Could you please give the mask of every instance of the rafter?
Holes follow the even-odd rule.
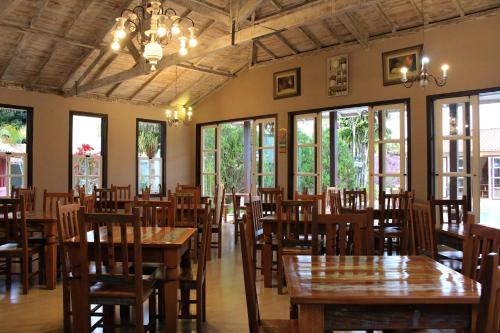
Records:
[[[375,6],[378,12],[383,16],[385,20],[391,27],[391,31],[394,32],[397,30],[397,26],[394,21],[390,18],[384,10],[381,4],[380,3],[376,3]]]
[[[243,6],[240,7],[239,10],[237,18],[237,23],[240,24],[247,20],[263,2],[265,0],[249,0],[244,2]]]
[[[127,49],[129,50],[130,54],[133,58],[136,63],[137,64],[141,64],[145,61],[142,60],[144,59],[135,45],[131,39],[129,39],[126,44]]]
[[[149,85],[156,77],[162,73],[162,71],[157,71],[153,73],[152,73],[148,79],[136,90],[135,90],[133,94],[128,97],[129,100],[132,100]]]
[[[4,0],[0,1],[0,21],[1,21],[11,13],[23,0]]]
[[[308,40],[313,44],[316,49],[318,49],[322,48],[322,45],[318,38],[308,29],[305,27],[300,27],[300,25],[297,29],[304,35],[305,35]]]
[[[465,16],[465,11],[461,3],[460,4],[460,0],[452,0],[452,1],[457,9],[457,10],[462,18],[463,17]]]
[[[201,74],[194,82],[194,84],[189,85],[183,90],[179,93],[175,94],[166,104],[170,106],[171,106],[175,105],[173,103],[187,93],[193,89],[193,87],[195,87],[201,83],[206,81],[204,80],[207,75],[208,74]]]
[[[256,47],[257,45],[260,48],[273,59],[276,59],[277,57],[273,52],[258,40],[257,40],[254,42]]]
[[[114,85],[105,93],[106,97],[111,97],[111,96],[114,92],[116,90],[123,84],[123,82],[119,82]]]
[[[257,49],[254,41],[251,41],[249,51],[249,55],[248,59],[249,67],[252,67],[256,62],[257,53]]]
[[[26,34],[22,35],[17,44],[15,49],[6,65],[4,67],[0,74],[0,79],[3,79],[8,70],[19,56],[21,51],[24,47],[27,41],[28,37]]]
[[[229,73],[227,72],[214,69],[207,68],[193,65],[180,64],[176,65],[181,68],[184,68],[189,70],[201,72],[214,75],[230,77],[235,77],[234,74]]]
[[[421,6],[421,2],[418,0],[409,0],[411,4],[412,4],[414,9],[417,13],[421,20],[421,21],[425,23],[430,22],[429,16],[425,13],[422,10]]]
[[[275,0],[269,0],[269,1],[271,4],[273,6],[278,10],[280,11],[283,10],[283,6],[282,6]]]
[[[309,3],[272,18],[261,21],[250,27],[239,30],[235,35],[235,40],[236,44],[242,44],[248,42],[253,39],[260,38],[277,32],[281,30],[290,29],[307,23],[311,23],[325,18],[332,15],[332,13],[340,13],[357,7],[361,4],[365,5],[377,0],[359,0],[335,9],[332,8],[332,2],[328,0],[321,0],[313,3]],[[232,46],[232,37],[230,33],[226,35],[210,41],[210,44],[201,46],[193,50],[185,56],[181,56],[177,54],[171,54],[163,58],[156,68],[161,69],[171,66],[182,63],[190,59],[194,59],[226,48]],[[130,79],[146,73],[139,68],[135,67],[121,73],[115,74],[80,87],[78,91],[82,93],[88,92],[104,86]],[[73,95],[77,92],[73,90],[67,95]]]
[[[277,33],[273,35],[283,44],[294,54],[298,54],[298,52],[296,48],[280,33]]]
[[[340,43],[344,43],[344,41],[343,37],[338,34],[335,30],[329,23],[326,19],[324,21],[323,19],[323,24],[326,29],[334,39],[338,41]]]
[[[230,21],[229,14],[222,9],[217,7],[200,1],[194,0],[170,0],[170,2],[174,3],[190,10],[199,14],[203,16],[214,20],[226,26],[230,26]]]
[[[340,21],[346,28],[356,39],[363,47],[367,47],[368,41],[369,36],[367,31],[361,27],[361,25],[350,15],[346,12],[342,13],[337,13],[336,16]]]
[[[44,9],[47,5],[49,1],[50,0],[39,0],[38,7],[35,16],[32,17],[29,24],[30,27],[34,27],[34,26],[43,13]]]
[[[99,67],[89,80],[92,81],[99,79],[99,78],[110,65],[115,61],[118,56],[118,54],[116,53],[112,53]]]

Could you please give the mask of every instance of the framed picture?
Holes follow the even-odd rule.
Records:
[[[327,59],[327,78],[328,96],[343,96],[348,95],[349,76],[348,55],[339,55]]]
[[[421,66],[422,50],[422,44],[402,49],[382,53],[383,73],[383,82],[384,86],[396,84],[400,84],[402,76],[401,69],[405,65],[408,69],[407,78],[410,79],[416,76]]]
[[[274,99],[286,98],[289,97],[300,96],[301,91],[300,82],[300,68],[294,68],[286,71],[278,72],[273,74],[274,84]]]

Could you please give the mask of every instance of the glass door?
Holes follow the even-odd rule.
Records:
[[[495,199],[500,199],[500,157],[493,157],[492,160],[492,198]]]
[[[479,128],[478,96],[466,96],[457,98],[436,100],[434,105],[435,137],[435,187],[434,192],[437,199],[459,199],[466,195],[472,212],[479,212],[479,185],[478,172],[480,163],[479,144]]]
[[[201,127],[201,178],[202,196],[214,196],[215,192],[215,186],[218,181],[219,171],[218,173],[219,163],[217,163],[219,142],[218,138],[219,132],[217,125],[211,125]]]
[[[271,188],[276,186],[276,129],[275,118],[266,118],[253,121],[253,154],[254,158],[252,167],[253,167],[252,193],[257,193],[257,188]]]
[[[369,204],[373,207],[378,207],[380,195],[384,191],[389,192],[403,190],[407,190],[407,139],[406,104],[394,104],[392,105],[378,105],[369,108],[369,186],[368,190],[369,196]]]
[[[318,172],[319,158],[321,155],[321,144],[318,145],[318,134],[321,130],[321,125],[318,121],[318,113],[311,114],[299,115],[295,117],[294,150],[294,190],[301,192],[306,189],[309,194],[315,194],[319,189]]]

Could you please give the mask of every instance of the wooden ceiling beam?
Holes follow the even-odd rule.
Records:
[[[150,75],[150,77],[136,90],[135,90],[133,94],[128,97],[129,100],[132,100],[149,85],[156,77],[162,73],[162,71],[158,70]]]
[[[0,79],[4,80],[3,79],[8,70],[13,64],[15,61],[20,55],[21,51],[24,47],[27,41],[28,37],[29,36],[25,34],[24,33],[18,41],[17,45],[7,63],[4,67],[0,73]]]
[[[282,6],[275,0],[269,0],[269,1],[273,7],[277,8],[276,9],[280,11],[283,10],[283,6]]]
[[[318,49],[322,48],[322,44],[319,40],[308,28],[299,26],[297,29],[314,45],[314,48]]]
[[[366,5],[378,0],[363,0],[353,1],[339,8],[333,8],[333,3],[329,0],[320,0],[285,12],[275,17],[264,20],[259,23],[235,32],[234,39],[235,44],[243,44],[255,39],[270,35],[282,30],[291,29],[306,24],[321,20],[334,14],[357,8],[361,5]],[[231,34],[228,34],[215,39],[190,51],[187,56],[181,56],[176,53],[165,56],[159,63],[157,67],[159,71],[164,68],[182,63],[190,59],[194,59],[224,49],[233,45],[233,39]],[[91,91],[101,87],[146,74],[144,71],[141,72],[140,68],[135,67],[117,74],[83,85],[77,90],[82,93]],[[75,91],[69,91],[68,95],[74,95]],[[361,35],[359,40],[364,41]]]
[[[112,53],[99,67],[90,79],[91,82],[99,79],[99,78],[110,65],[115,61],[118,56],[118,54],[116,53]]]
[[[326,29],[334,39],[340,43],[344,43],[344,41],[343,37],[338,34],[335,30],[329,23],[326,19],[323,21],[324,26]]]
[[[414,9],[417,13],[422,22],[427,23],[431,21],[427,13],[424,13],[422,10],[422,6],[420,1],[418,0],[409,0],[409,1],[413,6]]]
[[[273,52],[262,43],[258,40],[257,40],[255,41],[254,42],[255,46],[258,46],[260,48],[273,59],[276,59],[277,57]]]
[[[214,69],[206,68],[194,65],[189,64],[177,64],[178,67],[194,71],[202,72],[204,73],[233,78],[235,77],[234,74],[227,72]]]
[[[35,16],[32,17],[30,21],[29,26],[33,28],[36,23],[43,13],[44,8],[46,7],[49,1],[50,0],[39,0],[38,7]]]
[[[144,58],[133,42],[133,40],[131,39],[129,39],[126,44],[127,49],[128,49],[130,54],[133,58],[137,65],[138,64],[143,64],[144,62]]]
[[[253,40],[250,44],[248,60],[248,65],[250,68],[256,63],[257,55],[257,48],[254,41]]]
[[[297,49],[280,33],[277,33],[273,35],[284,45],[294,54],[298,54],[299,53]]]
[[[367,47],[368,43],[369,35],[367,31],[363,29],[359,23],[350,15],[346,12],[342,13],[336,13],[336,16],[340,21],[346,28],[356,39],[363,47]]]
[[[119,82],[119,83],[114,84],[105,94],[107,98],[111,97],[111,96],[123,83],[123,82]]]
[[[377,10],[384,18],[387,23],[387,24],[391,26],[391,31],[393,32],[397,31],[397,26],[395,23],[388,15],[385,11],[380,3],[376,3],[375,6]]]
[[[195,80],[193,84],[190,85],[179,93],[178,93],[166,103],[166,105],[171,106],[175,106],[174,102],[187,93],[202,82],[204,82],[205,77],[209,74],[202,74]]]
[[[457,9],[457,10],[462,18],[463,17],[465,16],[465,11],[461,3],[460,4],[460,0],[452,0],[452,1]]]
[[[211,19],[228,27],[230,26],[230,17],[228,13],[222,9],[218,7],[200,1],[194,0],[168,0],[171,2],[181,6],[199,14],[207,18]]]
[[[237,19],[237,23],[240,24],[245,22],[257,9],[264,1],[265,0],[249,0],[244,2],[243,6],[240,7],[238,12]]]
[[[23,0],[3,0],[1,1],[0,2],[0,21],[4,20]]]

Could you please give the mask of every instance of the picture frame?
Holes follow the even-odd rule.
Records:
[[[418,75],[421,65],[423,45],[422,44],[382,53],[383,83],[384,86],[393,85],[402,83],[401,78],[402,78],[401,67],[406,66],[408,69],[407,78],[410,80]]]
[[[349,63],[348,54],[332,56],[327,59],[327,93],[329,97],[340,96],[344,96],[348,95],[349,91]]]
[[[285,71],[277,72],[273,74],[273,96],[275,100],[278,99],[291,97],[300,96],[301,92],[301,68],[293,68]]]

